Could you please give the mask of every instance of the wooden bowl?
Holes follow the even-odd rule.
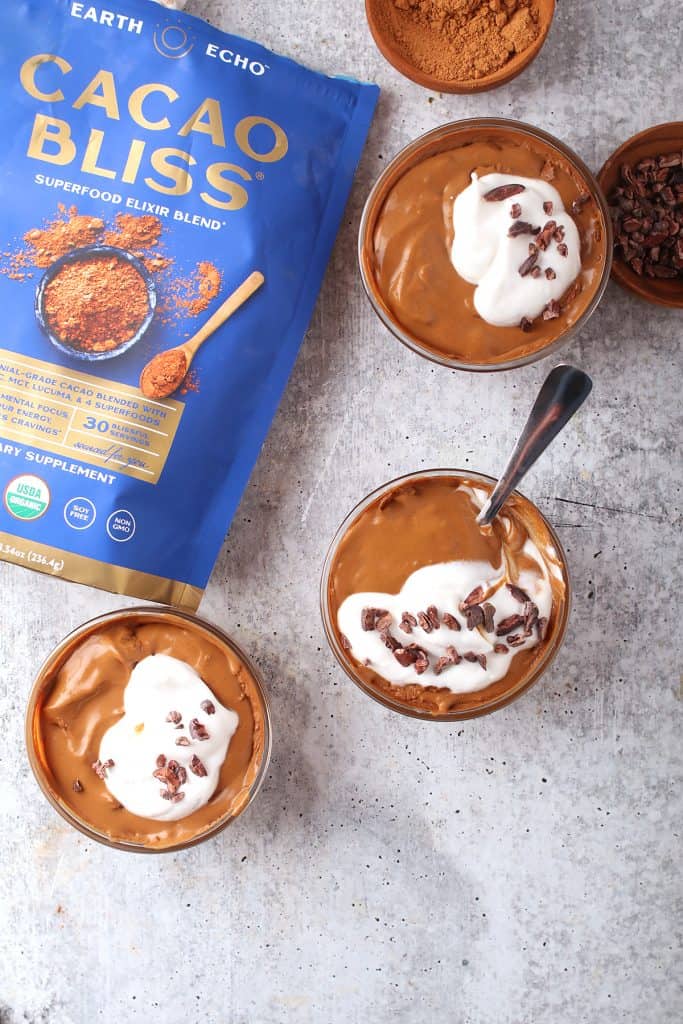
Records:
[[[657,125],[635,135],[618,148],[607,160],[597,176],[601,188],[608,200],[611,193],[618,183],[620,168],[623,163],[634,163],[647,156],[658,155],[677,150],[683,150],[683,121]],[[638,276],[617,254],[615,250],[611,273],[614,280],[646,301],[674,308],[683,308],[683,279],[664,280]]]
[[[540,32],[533,44],[520,54],[516,55],[498,71],[478,79],[458,80],[444,80],[423,72],[403,57],[397,47],[392,34],[381,14],[381,9],[389,0],[365,0],[366,14],[371,33],[378,48],[389,63],[404,76],[433,92],[468,94],[490,90],[506,84],[518,75],[533,61],[540,51],[546,39],[555,12],[555,0],[536,0],[539,16]]]

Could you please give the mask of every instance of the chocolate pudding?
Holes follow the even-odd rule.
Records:
[[[222,633],[183,613],[142,608],[104,616],[82,627],[63,642],[43,667],[34,688],[27,721],[27,737],[32,766],[46,795],[68,820],[95,838],[130,849],[161,850],[188,846],[217,831],[245,809],[258,788],[267,764],[270,740],[268,714],[261,685],[243,655]]]
[[[472,369],[504,368],[537,359],[591,313],[609,277],[610,229],[604,200],[589,172],[568,149],[536,129],[493,119],[443,126],[410,146],[390,164],[370,195],[361,227],[360,258],[364,283],[379,315],[401,340],[437,361]]]
[[[480,527],[475,520],[494,485],[489,478],[452,471],[434,471],[397,480],[371,495],[344,523],[329,554],[323,585],[323,608],[327,632],[334,651],[348,674],[369,694],[389,706],[425,718],[467,717],[490,711],[518,695],[538,677],[562,642],[569,606],[567,566],[559,542],[536,507],[516,492],[490,527]]]

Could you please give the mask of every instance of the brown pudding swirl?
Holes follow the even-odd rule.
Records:
[[[417,346],[438,358],[484,367],[524,360],[552,344],[585,314],[605,277],[609,229],[592,185],[567,156],[549,143],[516,127],[457,126],[434,133],[396,162],[372,200],[361,245],[361,261],[365,280],[386,316]],[[451,263],[450,252],[453,240],[453,206],[456,196],[469,186],[473,171],[480,177],[494,172],[547,180],[559,191],[566,211],[574,218],[581,240],[581,273],[562,299],[560,317],[549,320],[537,318],[528,330],[490,325],[477,314],[473,301],[475,286],[461,278]]]
[[[62,650],[38,680],[36,697],[29,724],[29,746],[38,779],[60,809],[75,817],[101,837],[110,841],[150,849],[172,848],[193,842],[242,811],[251,798],[253,786],[259,776],[267,743],[267,715],[261,690],[248,667],[230,646],[198,621],[173,613],[142,611],[111,616],[110,621],[98,622]],[[192,666],[222,704],[238,713],[239,723],[231,740],[215,792],[206,805],[176,822],[148,819],[132,814],[115,799],[92,766],[98,760],[101,737],[124,714],[124,692],[133,668],[141,659],[154,654],[167,654]]]
[[[326,593],[328,620],[336,642],[336,653],[349,674],[372,696],[422,717],[473,716],[505,704],[533,683],[562,642],[569,608],[567,566],[559,543],[535,505],[518,493],[512,495],[491,527],[480,527],[476,521],[479,508],[463,486],[490,492],[493,485],[490,479],[436,471],[399,480],[378,492],[348,525],[330,557]],[[354,658],[337,624],[339,608],[349,595],[367,592],[397,594],[411,573],[425,566],[454,561],[478,561],[494,566],[505,564],[510,582],[514,584],[523,570],[539,571],[537,564],[522,551],[528,538],[534,542],[551,572],[552,609],[541,640],[533,647],[517,651],[504,678],[473,692],[457,693],[445,686],[421,685],[416,674],[414,683],[394,684]],[[467,648],[467,631],[453,633],[453,642],[461,651]],[[507,531],[500,518],[504,517],[509,525]]]

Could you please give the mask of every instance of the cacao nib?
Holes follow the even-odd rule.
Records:
[[[166,721],[170,723],[177,724],[181,722],[182,718],[181,714],[177,710],[173,710],[168,713],[166,717]]]
[[[192,738],[200,741],[209,739],[209,734],[206,728],[198,719],[195,718],[190,721],[189,730]]]
[[[499,186],[484,194],[483,199],[489,202],[494,202],[503,201],[525,191],[525,186],[511,183]]]
[[[442,617],[443,624],[448,628],[454,631],[460,631],[461,627],[459,622],[456,617],[449,613],[444,613]]]
[[[77,793],[83,792],[84,788],[81,782],[78,778],[73,779],[72,787],[73,791]]]
[[[510,227],[508,231],[508,236],[512,238],[525,234],[537,235],[540,231],[540,226],[533,227],[530,223],[519,220],[516,220]]]
[[[494,632],[494,620],[495,608],[491,603],[486,602],[481,606],[484,617],[484,628],[487,633],[491,633]]]
[[[507,583],[506,588],[516,600],[523,604],[527,604],[530,600],[529,595],[520,587],[514,584]]]
[[[212,701],[208,700],[201,701],[200,707],[206,714],[211,715],[215,714],[216,710],[215,706]]]
[[[524,616],[517,614],[513,614],[502,620],[498,625],[496,629],[496,636],[505,636],[524,624]]]
[[[484,614],[481,605],[473,605],[466,610],[467,629],[471,631],[479,626],[484,624]]]
[[[440,621],[437,607],[435,605],[431,605],[426,609],[426,614],[434,630],[439,629],[441,624]]]
[[[510,214],[513,219],[516,220],[520,217],[522,212],[522,206],[518,203],[513,203],[510,209]]]
[[[495,653],[503,654],[508,652],[508,648],[505,644],[501,643],[496,643],[493,648]]]
[[[467,610],[471,606],[480,604],[484,596],[484,591],[482,586],[478,585],[459,603],[459,610],[463,612]]]
[[[197,755],[193,755],[190,764],[190,769],[197,777],[207,777],[207,770]]]

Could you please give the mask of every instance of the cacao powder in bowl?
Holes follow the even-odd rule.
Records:
[[[469,93],[489,90],[505,84],[521,73],[535,58],[544,44],[554,15],[555,0],[366,0],[366,15],[373,38],[383,56],[404,76],[432,91],[443,93]]]

